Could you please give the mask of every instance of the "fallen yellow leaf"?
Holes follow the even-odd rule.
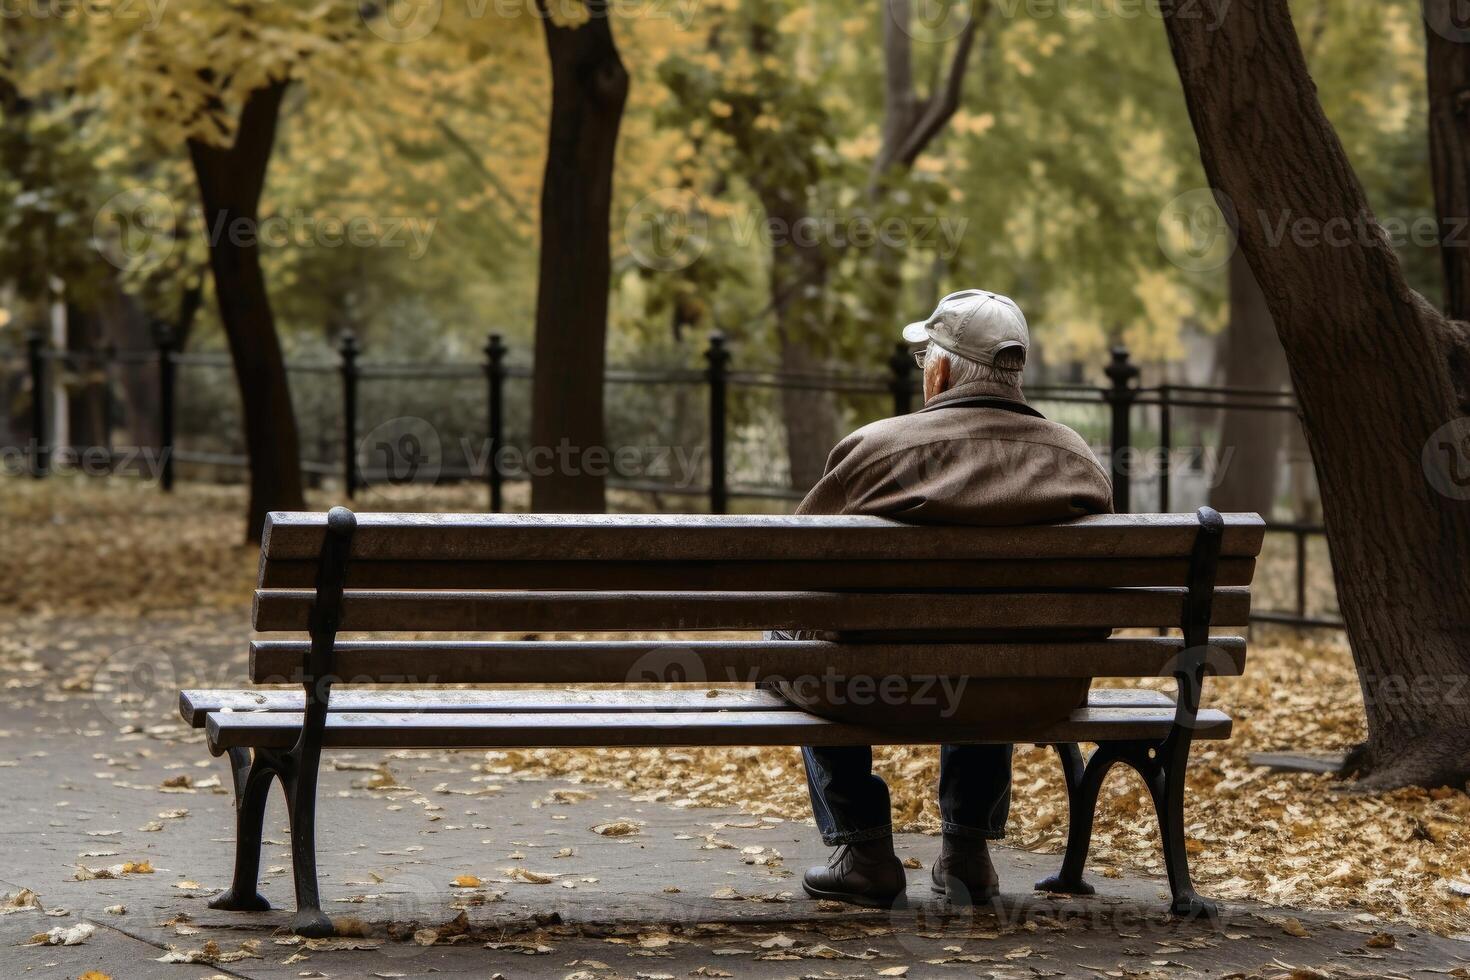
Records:
[[[1299,920],[1293,916],[1285,920],[1282,924],[1282,928],[1285,933],[1294,937],[1301,938],[1309,938],[1310,934]]]

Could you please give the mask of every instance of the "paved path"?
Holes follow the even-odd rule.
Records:
[[[0,666],[7,702],[0,752],[8,842],[0,892],[35,891],[41,907],[0,916],[0,976],[75,977],[94,969],[116,978],[493,976],[618,977],[907,977],[1470,976],[1470,945],[1356,917],[1231,904],[1217,925],[1172,923],[1161,915],[1164,883],[1146,878],[1097,879],[1102,897],[1056,901],[1032,893],[1030,883],[1054,869],[1058,857],[998,849],[1004,899],[976,912],[951,909],[928,896],[927,871],[939,841],[917,835],[899,838],[900,855],[913,859],[908,911],[864,912],[805,899],[798,872],[826,855],[811,825],[709,809],[679,809],[604,789],[483,772],[483,753],[409,753],[390,758],[391,784],[380,773],[384,753],[332,753],[323,779],[319,820],[323,896],[347,937],[306,945],[282,931],[292,900],[284,809],[275,798],[268,819],[262,892],[283,911],[248,915],[211,911],[206,900],[228,881],[233,819],[225,766],[177,721],[173,703],[178,682],[227,684],[243,663],[243,633],[236,619],[206,619],[19,625],[36,649],[9,652]],[[33,934],[84,923],[96,927],[79,946],[22,946]],[[153,872],[94,877],[84,873],[146,862]],[[621,821],[638,832],[606,837],[591,828]],[[169,952],[210,962],[163,964]],[[479,887],[454,888],[458,875],[479,879]]]

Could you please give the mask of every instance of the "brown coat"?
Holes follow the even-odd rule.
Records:
[[[961,404],[967,399],[983,398],[1025,403],[1018,389],[998,384],[971,383],[940,394],[915,413],[874,422],[845,437],[830,454],[823,477],[801,503],[796,513],[878,515],[919,524],[1014,525],[1060,521],[1113,510],[1111,482],[1082,438],[1065,425],[1002,408]],[[947,722],[1037,725],[1062,718],[1086,700],[1090,679],[958,679],[959,696],[936,716],[936,707],[906,703],[875,703],[846,691],[812,696],[781,680],[773,685],[786,700],[820,716],[863,724],[938,724]],[[1110,630],[1069,631],[953,631],[937,634],[772,632],[768,637],[825,639],[849,642],[981,642],[1103,639]]]
[[[955,404],[966,399],[987,398],[1025,403],[1016,387],[980,382],[959,386],[934,397],[917,413],[880,420],[859,429],[842,439],[829,455],[824,476],[799,505],[797,514],[860,514],[885,516],[911,523],[978,525],[1017,525],[1070,520],[1083,515],[1112,512],[1111,482],[1082,437],[1062,424],[1000,408]]]

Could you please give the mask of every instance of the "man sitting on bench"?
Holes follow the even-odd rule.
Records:
[[[1067,426],[1047,420],[1024,402],[1020,381],[1030,336],[1023,314],[1009,297],[971,288],[945,296],[929,319],[908,325],[902,333],[906,341],[928,345],[915,355],[923,371],[924,408],[915,413],[874,422],[845,437],[830,454],[823,477],[797,508],[797,514],[864,514],[928,524],[1015,525],[1062,521],[1112,510],[1111,483],[1084,440]],[[871,747],[803,748],[814,815],[824,843],[837,848],[827,866],[809,869],[803,883],[808,895],[870,906],[889,906],[905,892],[905,872],[894,852],[888,787],[872,770]],[[938,789],[943,831],[942,853],[932,869],[933,888],[955,902],[984,902],[996,895],[999,884],[986,842],[1003,837],[1010,801],[1011,745],[943,745]],[[822,714],[824,707],[802,700],[801,705]]]

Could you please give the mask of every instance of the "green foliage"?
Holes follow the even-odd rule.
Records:
[[[925,313],[945,290],[976,284],[1008,292],[1023,304],[1048,363],[1096,362],[1109,339],[1124,337],[1144,359],[1180,358],[1183,334],[1224,324],[1224,270],[1179,268],[1160,245],[1159,217],[1171,200],[1204,184],[1162,27],[1148,5],[1099,3],[1099,17],[1070,4],[977,3],[982,20],[958,112],[912,167],[874,175],[884,111],[882,8],[820,0],[712,0],[672,15],[666,4],[618,12],[615,33],[633,79],[615,181],[612,357],[696,365],[708,330],[725,329],[746,365],[776,352],[771,279],[791,273],[788,253],[772,252],[770,218],[813,217],[828,278],[798,287],[828,354],[866,370],[885,362],[899,321]],[[157,22],[87,14],[5,22],[5,80],[15,90],[0,126],[0,268],[17,298],[39,300],[59,281],[81,303],[100,281],[118,280],[156,315],[169,317],[204,264],[204,234],[185,153],[186,138],[228,141],[243,92],[270,79],[290,78],[262,213],[307,229],[263,253],[274,307],[288,346],[307,349],[350,327],[370,352],[474,357],[488,329],[501,329],[520,350],[529,345],[535,298],[536,226],[548,90],[541,25],[528,2],[478,8],[445,3],[438,28],[410,44],[385,38],[379,10],[348,0],[304,4],[169,0]],[[1296,0],[1293,7],[1321,96],[1380,215],[1408,225],[1431,214],[1424,132],[1421,22],[1414,0]],[[96,226],[118,194],[159,194],[170,212],[156,231],[168,247],[141,249],[147,261],[117,265],[97,250]],[[916,85],[924,95],[944,76],[955,41],[942,37],[912,44]],[[1407,234],[1400,249],[1413,284],[1438,297],[1437,252]],[[354,221],[370,233],[358,243],[322,244],[321,232]],[[863,229],[900,228],[895,247],[863,244]],[[196,342],[218,345],[209,303]],[[572,23],[586,11],[574,2],[557,5],[558,17]],[[672,261],[660,259],[659,235],[673,236]]]
[[[984,16],[959,111],[912,169],[885,173],[870,194],[883,114],[882,12],[762,0],[738,0],[705,11],[708,51],[678,54],[659,67],[669,97],[659,121],[689,136],[699,151],[681,178],[710,216],[736,215],[730,222],[716,222],[699,262],[666,275],[668,282],[699,281],[727,321],[751,324],[751,335],[770,343],[767,294],[746,276],[727,282],[722,270],[743,267],[768,244],[720,232],[747,210],[770,210],[771,186],[798,200],[803,209],[847,227],[899,222],[906,230],[896,251],[828,243],[833,272],[820,300],[830,353],[866,366],[882,362],[900,320],[923,315],[943,292],[976,284],[1006,292],[1022,302],[1049,362],[1099,363],[1105,343],[1122,338],[1144,359],[1178,359],[1186,331],[1217,330],[1225,323],[1224,267],[1174,262],[1161,219],[1172,200],[1206,186],[1162,26],[1148,8],[1103,6],[1099,17],[1065,5],[999,5]],[[1408,222],[1430,213],[1423,147],[1421,46],[1416,6],[1407,0],[1299,5],[1305,43],[1328,109],[1380,210]],[[940,79],[953,44],[914,43],[916,78]],[[1434,281],[1433,250],[1406,242],[1403,252],[1415,280]],[[882,302],[884,264],[898,265],[903,299],[896,318]],[[662,297],[656,282],[644,294]],[[704,278],[699,266],[722,271]]]

